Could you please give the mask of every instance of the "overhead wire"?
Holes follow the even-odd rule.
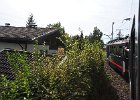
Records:
[[[131,0],[130,10],[129,15],[130,17],[132,10],[133,0]]]
[[[123,24],[118,27],[115,32],[118,31],[117,29],[121,29],[121,30],[129,30],[130,27],[130,22],[128,26],[128,28],[124,28],[124,27],[127,21],[125,21],[126,22],[122,21]],[[130,3],[130,10],[129,10],[129,13],[128,16],[131,16],[131,12],[132,12],[132,5],[133,5],[133,0],[131,0],[131,3]],[[131,19],[132,20],[132,19]],[[124,22],[124,23],[123,22]]]

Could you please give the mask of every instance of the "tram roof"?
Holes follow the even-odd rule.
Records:
[[[129,38],[127,37],[123,38],[121,38],[112,40],[107,43],[107,45],[118,45],[125,44],[129,42]]]

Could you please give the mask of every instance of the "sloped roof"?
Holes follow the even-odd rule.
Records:
[[[41,37],[51,34],[55,33],[57,31],[56,29],[48,28],[32,28],[22,27],[6,26],[0,26],[0,41],[7,41],[12,42],[10,41],[16,42],[14,41],[23,42],[30,42],[35,40]]]
[[[126,38],[120,38],[112,40],[107,43],[107,45],[112,45],[115,44],[113,45],[117,44],[115,45],[120,44],[124,44],[129,43],[129,37],[124,37]]]

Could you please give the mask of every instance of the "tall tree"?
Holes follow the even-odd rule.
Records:
[[[94,27],[94,29],[92,33],[90,33],[90,35],[86,38],[90,39],[88,40],[93,43],[93,42],[98,41],[100,42],[103,47],[104,43],[102,39],[101,39],[103,35],[103,33],[96,27]]]
[[[35,19],[33,18],[33,14],[31,14],[28,19],[26,23],[26,27],[33,28],[37,27],[36,22],[35,24]]]
[[[58,22],[56,23],[47,25],[48,28],[55,28],[59,30],[59,31],[62,35],[66,33],[65,32],[64,26],[63,28],[60,22]]]
[[[90,41],[93,42],[99,40],[101,40],[103,33],[96,27],[94,27],[93,33],[90,33],[89,38]]]
[[[66,41],[67,33],[66,35],[64,27],[60,24],[62,23],[58,22],[56,23],[47,25],[48,28],[53,28],[58,30],[60,34],[58,34],[57,39],[58,39],[62,42],[60,43],[63,43],[64,47],[66,46]]]

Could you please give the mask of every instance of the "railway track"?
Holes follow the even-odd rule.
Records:
[[[120,75],[109,66],[108,66],[107,62],[105,62],[104,67],[106,73],[110,78],[110,82],[111,88],[112,86],[115,90],[116,91],[116,95],[115,95],[113,100],[130,100],[130,94],[129,83]]]

